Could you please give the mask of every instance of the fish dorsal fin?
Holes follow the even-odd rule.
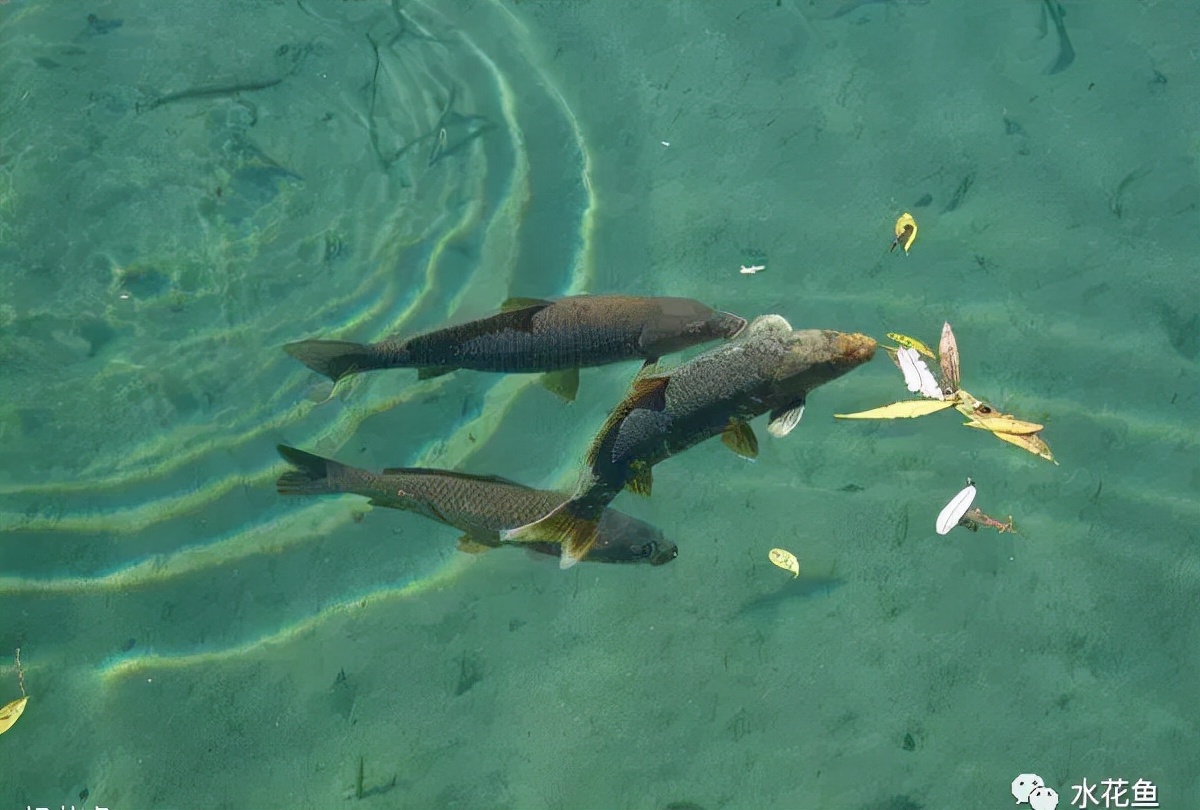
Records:
[[[503,302],[500,307],[500,312],[508,312],[532,308],[541,309],[552,304],[553,302],[543,299],[524,297],[510,297]]]
[[[638,376],[632,383],[630,393],[625,400],[630,403],[630,410],[639,409],[662,411],[666,408],[665,395],[669,380],[668,376],[655,375],[653,376]]]
[[[638,462],[631,466],[634,474],[625,487],[631,492],[648,498],[651,494],[653,482],[652,471],[652,467],[642,462]]]
[[[621,424],[637,409],[659,412],[665,410],[665,393],[670,378],[663,376],[643,376],[639,373],[631,385],[630,392],[622,402],[615,408],[599,431],[588,452],[586,462],[590,465],[594,464],[598,456],[600,446],[613,430],[619,430]]]
[[[570,368],[543,374],[539,380],[542,386],[566,402],[571,402],[575,400],[579,385],[579,368]]]
[[[778,408],[771,411],[768,431],[771,435],[777,438],[788,435],[798,424],[802,418],[805,407],[805,398],[802,394],[799,400],[784,408]]]
[[[417,475],[433,477],[437,476],[464,480],[503,484],[524,489],[529,488],[514,481],[499,476],[472,474],[450,470],[422,468],[385,468],[381,474],[386,475]]]
[[[647,358],[639,369],[634,378],[635,381],[660,373],[660,358]]]
[[[722,442],[740,456],[750,459],[755,459],[758,454],[758,444],[757,439],[751,427],[747,422],[732,420],[722,434]]]
[[[509,329],[528,333],[533,331],[533,318],[553,303],[546,300],[526,298],[510,298],[502,304],[500,314],[489,320],[492,324],[492,328]]]

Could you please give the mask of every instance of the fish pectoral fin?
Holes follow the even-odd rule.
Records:
[[[740,456],[749,459],[755,459],[758,454],[758,441],[750,425],[743,421],[731,421],[722,434],[722,442]]]
[[[543,374],[540,379],[541,385],[549,391],[567,402],[573,402],[576,397],[579,385],[579,368],[570,368]]]
[[[501,541],[509,543],[553,543],[561,546],[560,568],[569,568],[585,557],[597,540],[599,519],[580,514],[573,501],[568,501],[537,521],[501,533]]]
[[[469,534],[462,534],[458,540],[457,547],[460,551],[471,554],[481,554],[491,550],[497,545],[489,543],[478,537],[473,536]]]
[[[801,396],[800,400],[785,408],[774,409],[770,414],[770,420],[768,426],[768,432],[773,436],[778,438],[788,435],[799,423],[803,415],[806,402],[805,396]]]
[[[439,377],[457,370],[456,367],[422,367],[418,369],[418,380],[425,380]]]
[[[503,302],[500,307],[500,312],[507,312],[530,308],[534,308],[541,309],[552,304],[550,300],[526,297],[510,297]]]
[[[633,475],[626,485],[626,489],[633,493],[646,497],[651,495],[653,482],[652,471],[652,467],[642,462],[637,462],[631,466]]]

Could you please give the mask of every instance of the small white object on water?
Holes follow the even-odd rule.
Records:
[[[666,141],[660,141],[661,145],[665,147],[669,147],[670,143]]]
[[[917,350],[907,347],[901,347],[897,352],[897,361],[904,376],[908,391],[917,392],[930,399],[944,400],[945,396],[936,380]]]
[[[740,267],[740,273],[748,275],[757,273],[766,269],[764,265],[743,266]]]
[[[969,478],[968,485],[951,499],[938,516],[936,523],[936,530],[939,535],[946,535],[957,526],[972,504],[977,494],[976,488]]]

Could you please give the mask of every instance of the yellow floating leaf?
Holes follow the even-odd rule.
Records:
[[[791,572],[794,578],[799,576],[800,570],[799,563],[795,555],[788,551],[780,548],[774,548],[769,551],[768,558],[775,565],[780,568]]]
[[[993,432],[994,437],[1019,447],[1057,465],[1058,463],[1054,458],[1047,444],[1036,434],[1018,434],[1002,432]]]
[[[909,336],[897,333],[886,333],[888,338],[901,346],[914,349],[926,357],[932,359],[936,359],[935,353],[924,344],[918,340]]]
[[[11,728],[19,718],[24,710],[28,700],[28,696],[24,696],[9,703],[0,709],[0,734],[2,734]]]
[[[917,225],[914,218],[909,213],[905,212],[898,219],[895,224],[894,229],[895,238],[889,250],[893,250],[897,245],[901,245],[905,253],[907,254],[917,235]]]
[[[1030,434],[1037,433],[1044,429],[1043,425],[1021,421],[1009,415],[998,415],[994,416],[972,416],[970,421],[966,425],[995,432],[1000,432],[1012,434]]]
[[[956,400],[949,399],[944,401],[932,400],[925,400],[903,401],[866,411],[849,414],[835,414],[835,418],[850,419],[882,419],[913,418],[934,413],[956,405]]]

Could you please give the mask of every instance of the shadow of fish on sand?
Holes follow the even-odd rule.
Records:
[[[797,579],[790,579],[774,590],[754,597],[744,602],[737,610],[737,614],[758,617],[776,617],[781,609],[798,601],[827,596],[846,582],[835,575],[821,576],[805,575]]]

